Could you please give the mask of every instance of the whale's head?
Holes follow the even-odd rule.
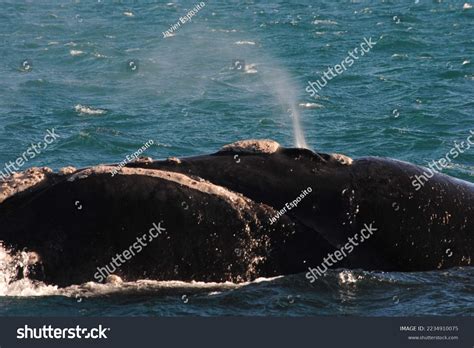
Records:
[[[352,165],[353,159],[345,155],[336,153],[328,154],[315,152],[306,148],[287,148],[283,147],[276,141],[269,139],[249,139],[245,140],[242,140],[223,146],[216,154],[237,154],[260,155],[268,155],[279,154],[289,156],[307,156],[315,158],[324,163],[332,164],[334,163],[344,165]]]

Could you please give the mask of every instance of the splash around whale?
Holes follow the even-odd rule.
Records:
[[[394,271],[423,271],[470,265],[474,252],[474,184],[437,173],[417,191],[411,182],[424,171],[422,167],[391,159],[368,157],[353,159],[343,155],[319,153],[299,148],[285,148],[270,140],[244,140],[225,146],[215,154],[178,159],[155,160],[143,158],[119,168],[114,165],[100,165],[82,169],[67,167],[56,173],[48,168],[31,168],[0,183],[0,242],[12,253],[21,253],[25,258],[10,275],[10,282],[23,276],[63,287],[117,276],[128,281],[140,279],[221,282],[245,282],[258,278],[305,272],[322,264],[353,239],[351,249],[332,266],[355,269]],[[354,236],[372,225],[370,238],[354,241]]]

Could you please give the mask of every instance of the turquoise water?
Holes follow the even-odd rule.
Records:
[[[309,1],[232,1],[206,2],[190,22],[181,25],[171,38],[162,35],[198,2],[118,1],[39,1],[1,1],[0,26],[0,165],[18,158],[31,144],[42,140],[47,130],[54,128],[61,138],[23,166],[77,167],[121,161],[151,139],[157,144],[146,151],[150,157],[187,156],[213,152],[223,145],[243,138],[272,138],[286,146],[294,146],[293,119],[299,114],[308,147],[323,152],[340,152],[354,157],[370,155],[391,157],[424,165],[445,155],[458,142],[464,141],[473,127],[474,83],[474,9],[463,9],[464,1]],[[413,306],[413,299],[419,299],[431,314],[473,314],[472,270],[398,275],[364,274],[348,298],[336,295],[343,291],[336,272],[329,291],[321,284],[315,288],[292,277],[255,284],[214,295],[200,288],[197,303],[181,301],[186,292],[178,285],[172,294],[163,294],[153,286],[152,295],[138,293],[132,299],[118,295],[82,299],[76,290],[68,292],[66,297],[0,297],[0,314],[128,314],[133,315],[214,314],[306,315],[311,314],[399,315],[420,313],[420,307]],[[341,62],[366,37],[378,43],[343,73],[328,82],[315,99],[305,91],[307,81],[319,79],[327,68]],[[445,173],[474,182],[474,153],[474,149],[458,156]],[[372,281],[377,281],[381,295],[370,300]]]

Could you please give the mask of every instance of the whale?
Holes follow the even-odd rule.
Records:
[[[59,286],[105,280],[112,274],[131,281],[140,279],[243,282],[258,278],[306,272],[306,277],[314,282],[322,267],[390,271],[422,271],[471,266],[474,249],[474,184],[439,173],[422,182],[423,167],[394,159],[374,157],[351,158],[345,155],[321,153],[302,148],[286,148],[271,140],[243,140],[224,146],[214,154],[158,160],[144,156],[125,165],[105,164],[79,169],[67,167],[55,172],[48,168],[31,168],[0,183],[0,240],[9,250],[35,252],[35,263],[18,273]]]

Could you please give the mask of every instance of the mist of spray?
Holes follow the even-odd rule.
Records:
[[[294,145],[299,148],[308,148],[303,131],[301,126],[300,115],[298,108],[297,99],[295,92],[296,88],[287,74],[282,68],[277,67],[273,70],[269,81],[273,92],[277,97],[279,101],[289,114],[288,116],[292,119],[292,123],[294,136]]]
[[[304,135],[304,134],[301,128],[300,121],[300,116],[299,112],[293,104],[292,109],[292,113],[293,123],[295,142],[295,146],[301,148],[308,148]]]
[[[149,77],[146,84],[142,83],[141,85],[156,85],[157,89],[164,90],[168,93],[178,92],[180,97],[185,94],[190,99],[195,97],[198,91],[207,91],[209,81],[221,81],[223,86],[229,86],[233,87],[248,86],[254,91],[260,91],[263,97],[268,92],[283,109],[286,123],[290,122],[293,129],[294,145],[300,148],[308,148],[301,123],[296,92],[299,90],[297,82],[292,81],[290,74],[272,57],[254,45],[248,46],[239,46],[234,44],[235,39],[230,39],[223,34],[212,32],[212,36],[197,33],[207,32],[208,28],[200,27],[195,22],[193,25],[194,31],[182,35],[180,40],[165,40],[159,51],[148,53],[157,63],[158,69],[156,73],[150,72],[144,78]],[[235,81],[229,82],[229,76],[222,71],[216,72],[216,67],[226,67],[229,72],[230,63],[237,59],[242,59],[244,66],[238,73],[249,74],[257,78],[241,79],[240,83]],[[181,54],[182,47],[186,47],[186,55]],[[143,62],[150,58],[142,57]],[[199,74],[195,74],[198,66]],[[251,70],[255,68],[255,76]],[[212,79],[204,78],[210,76],[214,77]]]

